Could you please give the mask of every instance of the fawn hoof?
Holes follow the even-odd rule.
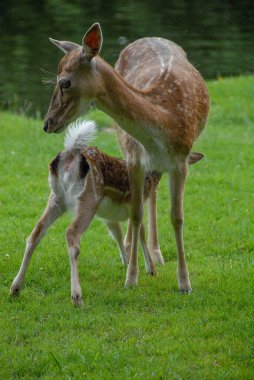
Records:
[[[10,290],[10,296],[19,296],[20,292],[20,288],[18,287],[11,287]]]
[[[74,295],[70,298],[72,298],[72,302],[74,306],[79,307],[81,307],[83,304],[83,299],[81,295],[79,294],[75,294],[77,295]]]
[[[153,276],[153,277],[157,276],[157,273],[156,268],[152,268],[146,272],[148,273],[146,274]]]
[[[155,276],[157,275],[157,272],[156,267],[153,261],[151,260],[149,260],[149,263],[146,263],[146,272],[148,275]]]
[[[21,286],[20,281],[16,281],[16,279],[14,279],[10,288],[10,296],[18,296],[20,294]]]
[[[164,265],[165,263],[161,252],[160,249],[153,249],[155,250],[151,250],[151,254],[153,261],[155,264],[160,263],[158,264]]]
[[[193,289],[179,289],[179,293],[184,295],[185,294],[191,294],[192,290]]]

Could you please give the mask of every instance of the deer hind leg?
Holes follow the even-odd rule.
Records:
[[[127,266],[129,262],[124,245],[123,240],[122,229],[120,223],[116,222],[109,221],[105,221],[105,222],[113,237],[116,241],[118,245],[120,251],[120,255],[122,263],[122,264]]]
[[[93,192],[94,188],[90,181],[87,185],[85,190],[83,194],[79,197],[77,211],[75,218],[68,228],[66,234],[71,271],[71,295],[72,301],[74,305],[78,306],[82,305],[82,293],[79,281],[78,266],[78,258],[80,251],[80,240],[83,233],[84,233],[95,216],[98,205],[100,199],[98,195]]]
[[[131,252],[132,236],[132,227],[130,219],[128,221],[126,234],[124,240],[124,245],[127,256],[129,259]]]
[[[148,243],[149,251],[151,254],[154,263],[159,263],[164,266],[164,261],[160,248],[158,238],[157,214],[157,191],[156,189],[152,189],[150,194],[147,200],[148,212]]]
[[[55,194],[51,193],[50,198],[49,196],[48,204],[43,214],[36,224],[36,225],[31,234],[27,240],[26,247],[22,263],[19,271],[17,275],[13,281],[10,290],[10,295],[18,295],[20,292],[21,286],[30,261],[33,253],[36,247],[39,243],[42,238],[45,234],[48,228],[64,211],[60,203]]]
[[[191,286],[189,278],[189,275],[185,258],[183,238],[183,223],[184,219],[183,204],[184,188],[187,175],[188,171],[187,162],[178,167],[172,170],[170,174],[170,181],[171,203],[171,221],[174,229],[177,249],[178,257],[178,283],[179,291],[183,293],[191,293]]]
[[[140,165],[128,167],[129,172],[129,176],[131,193],[132,198],[131,209],[131,213],[132,237],[131,253],[127,270],[125,286],[137,286],[138,280],[138,271],[139,273],[138,264],[138,247],[140,231],[143,215],[143,205],[144,173]]]
[[[156,275],[156,268],[152,259],[148,248],[146,243],[145,234],[145,230],[144,225],[142,222],[140,229],[140,240],[142,248],[144,258],[145,262],[146,272],[154,276]]]

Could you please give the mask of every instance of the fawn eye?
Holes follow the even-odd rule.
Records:
[[[70,87],[71,83],[69,80],[63,79],[59,81],[60,88],[62,89],[66,89]]]

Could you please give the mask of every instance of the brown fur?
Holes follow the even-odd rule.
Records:
[[[24,256],[20,269],[11,286],[10,292],[12,296],[19,294],[24,277],[34,250],[50,225],[70,207],[74,212],[75,216],[66,234],[71,267],[71,289],[72,299],[75,305],[80,305],[82,301],[81,287],[79,283],[78,272],[79,243],[81,236],[85,231],[96,214],[104,220],[117,243],[121,254],[122,263],[128,265],[128,256],[122,240],[122,231],[119,222],[128,218],[129,208],[131,201],[126,162],[109,156],[95,147],[85,147],[81,152],[79,149],[67,150],[60,153],[49,164],[49,181],[51,188],[51,193],[45,210],[28,239]],[[156,269],[149,253],[145,239],[144,225],[142,225],[140,240],[144,256],[147,274],[156,275]],[[149,193],[158,184],[159,178],[154,172],[146,178],[146,197]]]

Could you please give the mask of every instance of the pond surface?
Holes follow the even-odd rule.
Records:
[[[98,20],[101,24],[104,37],[104,45],[101,53],[103,58],[114,64],[122,48],[128,43],[145,36],[160,36],[174,41],[183,47],[187,53],[191,61],[207,79],[223,76],[254,73],[254,1],[250,0],[238,1],[228,0],[224,1],[184,0],[173,1],[153,0],[139,0],[135,1],[117,0],[93,0],[92,2],[83,0],[47,0],[43,1],[25,0],[10,0],[0,2],[0,73],[1,77],[0,96],[0,107],[8,108],[17,111],[21,110],[32,115],[42,115],[46,112],[53,88],[48,88],[42,84],[42,79],[51,75],[43,73],[41,69],[55,73],[61,53],[58,49],[49,43],[49,37],[61,40],[69,40],[80,43],[84,34],[91,24]]]

